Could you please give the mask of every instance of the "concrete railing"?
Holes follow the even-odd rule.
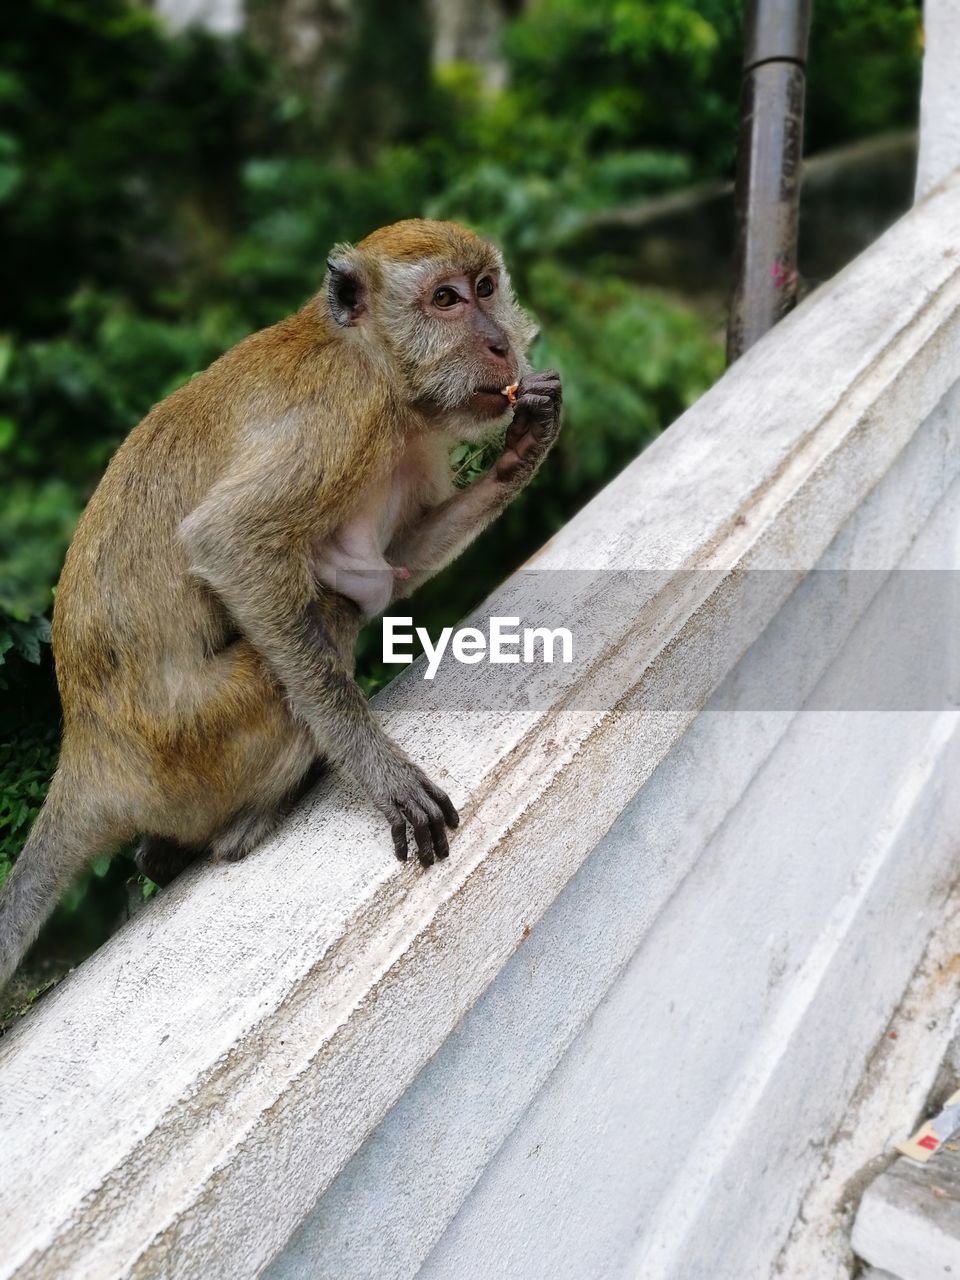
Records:
[[[377,701],[388,730],[446,786],[465,816],[448,863],[425,872],[393,861],[383,826],[361,797],[328,780],[270,842],[242,865],[196,868],[158,897],[0,1043],[0,1277],[281,1277],[578,1277],[600,1275],[767,1277],[820,1155],[919,956],[960,843],[960,740],[950,686],[852,698],[871,653],[886,646],[904,582],[953,581],[945,574],[908,578],[907,571],[957,568],[960,498],[960,180],[936,192],[768,336],[486,604],[480,615],[520,615],[573,632],[579,657],[572,667],[491,669],[445,664],[429,685],[416,664]]]

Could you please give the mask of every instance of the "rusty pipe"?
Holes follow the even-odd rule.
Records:
[[[795,305],[797,289],[797,234],[802,155],[805,72],[812,0],[746,0],[744,72],[741,93],[736,188],[737,239],[735,288],[731,305],[727,337],[727,363],[736,360]]]

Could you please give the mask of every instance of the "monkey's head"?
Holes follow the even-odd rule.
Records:
[[[358,342],[367,339],[390,353],[410,402],[430,413],[441,415],[461,436],[488,432],[510,409],[501,391],[529,370],[526,354],[537,327],[516,302],[500,250],[463,226],[450,222],[410,219],[376,230],[355,246],[337,245],[328,262],[326,301],[332,322],[344,329],[355,329]]]

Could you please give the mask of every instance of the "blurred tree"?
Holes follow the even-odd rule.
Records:
[[[392,0],[355,0],[355,17],[351,35],[344,46],[341,70],[323,121],[330,132],[329,142],[335,147],[343,146],[357,159],[369,158],[376,147],[391,143],[412,141],[429,133],[437,118],[439,104],[432,75],[431,60],[432,33],[428,0],[407,0],[399,6]]]
[[[0,328],[35,334],[53,332],[67,321],[67,302],[80,284],[118,286],[137,302],[186,266],[200,270],[231,227],[240,155],[276,148],[285,132],[263,63],[244,41],[223,40],[195,30],[175,39],[165,38],[150,15],[119,0],[85,3],[74,0],[28,0],[11,8],[4,22],[4,66],[0,78],[0,236],[18,252],[4,255],[0,276]]]
[[[730,170],[734,157],[741,50],[741,5],[735,0],[646,0],[639,4],[625,4],[618,0],[541,0],[507,30],[506,47],[512,85],[523,113],[545,112],[564,125],[587,151],[621,148],[642,139],[643,146],[682,150],[699,170],[711,172]]]
[[[502,40],[505,23],[528,7],[529,0],[432,0],[433,42],[434,67],[440,68],[457,63],[470,63],[480,69],[482,82],[489,89],[502,89],[506,84],[507,68],[502,52]]]
[[[918,117],[922,40],[922,0],[814,0],[806,111],[807,151],[812,152],[898,126],[914,126]]]
[[[248,28],[252,40],[279,64],[290,69],[298,79],[302,89],[317,100],[322,100],[337,89],[344,50],[351,40],[356,24],[356,6],[349,0],[247,0],[246,9]]]

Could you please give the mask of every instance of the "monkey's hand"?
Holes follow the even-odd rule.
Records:
[[[493,474],[497,481],[520,487],[532,477],[559,434],[561,417],[562,392],[559,374],[553,369],[528,376],[520,384],[516,398],[516,407],[513,419],[507,433],[503,452],[494,465]]]
[[[446,793],[438,786],[415,764],[395,747],[390,759],[379,775],[376,785],[369,789],[374,802],[390,823],[396,857],[405,862],[408,856],[407,825],[412,828],[421,865],[426,866],[447,857],[449,852],[446,827],[455,828],[459,823],[459,815]]]

